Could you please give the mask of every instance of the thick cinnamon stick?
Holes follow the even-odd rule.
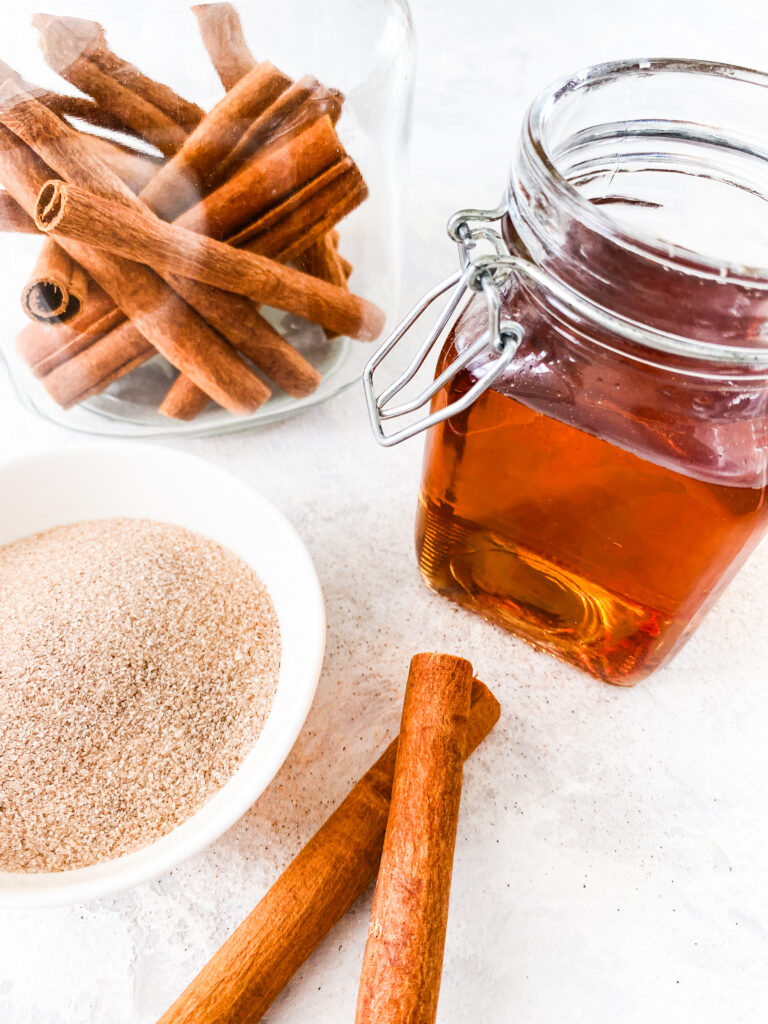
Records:
[[[68,239],[59,242],[73,260],[80,263],[133,321],[141,334],[177,368],[185,373],[215,401],[237,415],[249,414],[266,400],[270,392],[260,379],[240,360],[235,351],[149,269]],[[0,119],[4,126],[0,134],[0,181],[27,212],[34,209],[37,195],[50,174],[49,168],[8,129],[8,122],[18,127],[24,119],[23,104],[16,104],[10,117],[7,110],[0,110]],[[34,119],[31,124],[32,134],[40,125]],[[35,105],[35,101],[30,99],[25,104]]]
[[[0,232],[38,233],[38,229],[34,223],[10,195],[4,191],[0,191]]]
[[[141,193],[141,199],[157,214],[167,220],[172,220],[200,199],[206,177],[226,155],[254,118],[258,117],[292,82],[271,64],[263,63],[258,65],[222,98],[187,139],[174,158],[167,163]]]
[[[463,659],[437,654],[418,654],[412,659],[404,704],[389,815],[361,975],[355,1024],[435,1024],[440,983],[453,861],[472,682],[472,666]]]
[[[93,61],[84,56],[77,41],[67,32],[60,31],[59,21],[43,15],[33,18],[33,23],[40,29],[40,41],[44,57],[51,68],[72,84],[94,98],[101,107],[111,112],[148,142],[154,145],[167,156],[171,156],[181,148],[187,137],[186,130],[148,101],[108,75]]]
[[[166,223],[150,213],[109,201],[74,185],[52,181],[41,191],[35,217],[37,226],[59,239],[95,247],[139,263],[145,263],[162,273],[180,275],[304,317],[332,331],[362,340],[374,340],[384,327],[383,313],[371,303],[347,291],[268,259]]]
[[[82,267],[77,266],[67,254],[50,238],[44,242],[30,278],[22,291],[22,306],[30,319],[40,322],[58,321],[66,324],[79,316],[83,309],[88,288],[88,277]]]
[[[103,109],[92,98],[63,94],[41,88],[28,81],[6,63],[0,59],[0,82],[11,80],[19,90],[32,96],[59,116],[80,119],[95,127],[135,135],[137,134],[110,112]]]
[[[380,859],[389,809],[398,740],[394,741],[374,764],[247,917],[157,1024],[256,1024],[291,978],[374,879]],[[499,717],[499,704],[482,682],[474,681],[466,738],[466,757],[488,736]]]
[[[225,90],[229,91],[245,75],[252,69],[256,62],[247,45],[238,13],[232,3],[211,3],[191,6],[197,20],[202,41]]]

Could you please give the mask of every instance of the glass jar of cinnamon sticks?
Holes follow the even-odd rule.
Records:
[[[371,343],[382,334],[397,300],[399,265],[399,210],[412,81],[413,41],[406,0],[330,1],[287,0],[265,12],[256,2],[159,5],[141,1],[114,18],[98,4],[75,0],[65,15],[42,14],[26,0],[0,12],[0,38],[10,45],[0,56],[0,297],[4,314],[0,350],[20,396],[39,413],[76,429],[99,433],[139,435],[228,431],[283,417],[335,394],[358,377]]]
[[[661,60],[603,64],[555,84],[533,103],[521,133],[504,204],[496,211],[461,211],[449,226],[461,256],[461,269],[429,295],[372,360],[365,375],[370,410],[379,443],[390,444],[428,427],[416,536],[421,573],[430,587],[538,646],[611,683],[631,684],[665,663],[684,643],[766,530],[768,515],[768,241],[764,228],[768,181],[768,75],[723,65]],[[451,299],[409,370],[377,396],[372,372],[429,303],[450,290]],[[393,402],[435,343],[442,343],[435,382],[414,400]],[[430,416],[393,432],[390,420],[432,401]]]

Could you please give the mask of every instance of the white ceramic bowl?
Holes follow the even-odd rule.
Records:
[[[261,577],[272,597],[280,625],[282,650],[278,686],[272,709],[255,746],[235,775],[199,812],[152,845],[107,863],[70,871],[51,873],[0,873],[0,907],[51,906],[111,894],[157,876],[204,848],[234,824],[263,792],[285,760],[302,727],[313,700],[323,660],[325,640],[325,617],[322,593],[310,556],[293,527],[272,505],[237,478],[202,459],[157,446],[122,442],[78,445],[0,461],[0,545],[56,525],[87,519],[121,516],[149,518],[179,524],[219,542],[249,563]]]

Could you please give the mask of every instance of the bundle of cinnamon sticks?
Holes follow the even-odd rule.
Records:
[[[490,690],[473,676],[472,666],[463,658],[426,652],[412,658],[399,736],[367,772],[232,935],[161,1018],[157,1024],[256,1024],[298,969],[373,880],[377,881],[359,987],[355,1024],[434,1024],[437,1013],[464,761],[485,738],[499,719],[500,707]]]
[[[17,350],[57,404],[70,409],[158,355],[179,371],[158,410],[181,421],[194,419],[212,401],[238,417],[254,413],[277,388],[298,399],[313,393],[321,379],[317,368],[282,335],[264,309],[284,311],[323,327],[326,336],[374,340],[384,327],[382,310],[348,288],[352,267],[339,252],[338,223],[367,198],[367,185],[335,132],[345,97],[310,76],[294,81],[268,62],[257,62],[248,49],[237,12],[229,2],[193,6],[203,42],[226,93],[208,113],[111,51],[102,25],[82,19],[38,14],[33,19],[47,64],[85,96],[74,96],[38,88],[0,60],[0,230],[42,234],[41,252],[21,297],[30,324],[17,337]]]

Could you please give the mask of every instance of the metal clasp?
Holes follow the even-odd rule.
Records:
[[[502,320],[499,289],[514,268],[510,266],[508,249],[499,231],[489,227],[505,214],[503,206],[491,211],[469,209],[457,212],[448,223],[448,235],[459,247],[460,268],[421,299],[384,341],[364,368],[363,381],[371,424],[377,442],[384,447],[391,447],[466,409],[499,379],[515,356],[524,335],[520,324]],[[426,388],[412,400],[392,407],[391,401],[416,375],[452,320],[470,291],[484,294],[488,310],[488,328],[480,338],[470,345]],[[394,348],[431,306],[447,292],[451,294],[424,342],[401,375],[379,395],[375,394],[373,379],[374,372]],[[496,355],[489,367],[463,397],[389,435],[384,434],[384,422],[410,414],[425,405],[466,366],[481,354],[485,349]],[[492,253],[483,255],[477,251],[480,242],[489,243]]]

